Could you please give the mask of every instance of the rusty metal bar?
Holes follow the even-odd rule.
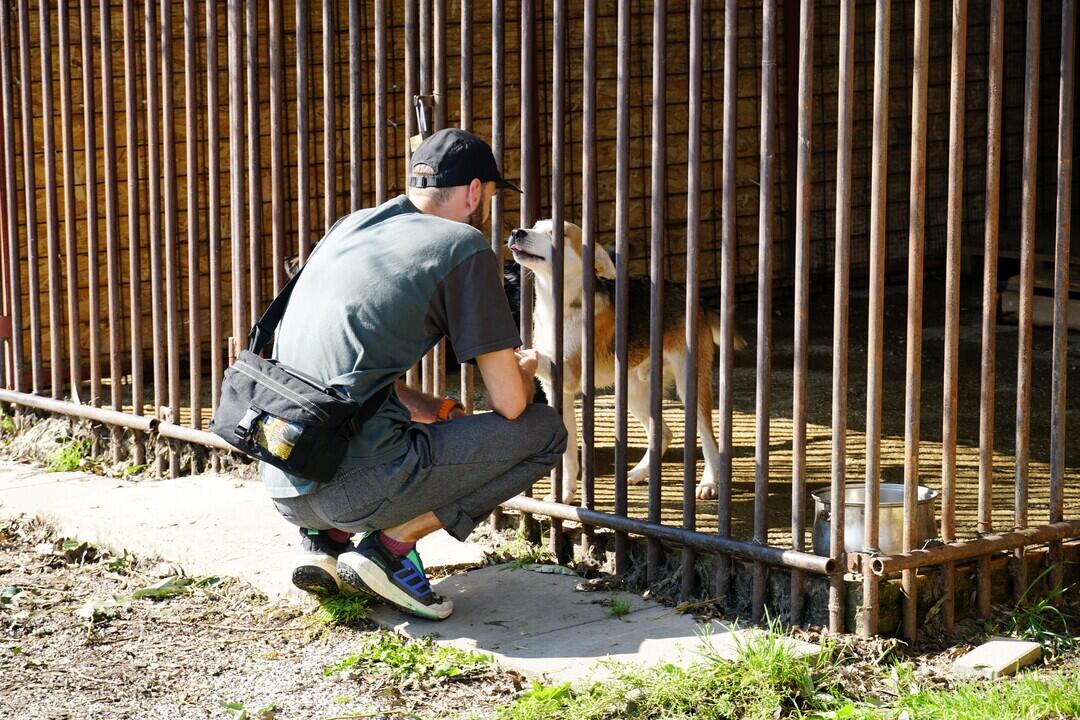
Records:
[[[231,359],[239,350],[239,346],[247,336],[248,326],[245,315],[246,275],[244,268],[243,177],[243,55],[242,51],[243,9],[240,0],[228,0],[228,90],[229,112],[229,146],[231,262],[230,271],[232,298],[232,336],[229,354]]]
[[[774,187],[776,132],[776,0],[765,0],[763,4],[762,81],[761,85],[759,227],[757,322],[755,472],[754,521],[753,540],[762,545],[768,544],[769,423],[770,404],[772,281],[772,258],[774,238]],[[767,568],[759,561],[753,569],[751,618],[759,623],[764,616]]]
[[[1021,258],[1016,408],[1015,450],[1014,529],[1026,528],[1028,521],[1028,466],[1030,454],[1031,372],[1034,266],[1036,218],[1038,118],[1039,98],[1041,0],[1030,0],[1027,6],[1023,167],[1021,210]],[[1027,587],[1026,568],[1023,549],[1018,548],[1013,566],[1014,574],[1013,594],[1018,599]]]
[[[62,324],[60,296],[60,256],[58,207],[56,176],[55,124],[52,81],[52,46],[49,10],[51,3],[47,0],[40,0],[38,22],[40,33],[41,87],[44,178],[44,191],[46,211],[46,236],[47,286],[49,310],[50,393],[53,398],[60,398],[62,391]],[[27,192],[36,196],[39,189],[27,187]],[[40,286],[31,290],[40,294]],[[26,162],[36,162],[31,155]],[[106,161],[106,174],[110,168]],[[112,113],[111,106],[105,112]]]
[[[85,191],[87,214],[86,236],[88,258],[95,259],[99,256],[98,221],[95,99],[96,95],[93,75],[92,26],[92,9],[91,0],[83,0],[80,4],[81,44],[80,51],[83,81],[84,141],[84,155]],[[101,391],[100,347],[100,304],[98,262],[88,260],[88,347],[90,358],[90,403],[95,406],[100,403]],[[28,215],[28,233],[37,232]],[[31,318],[37,302],[36,298],[31,298]],[[25,188],[33,188],[33,183],[26,183]],[[31,287],[36,287],[36,280],[29,283]],[[28,95],[24,95],[24,103],[28,101]],[[24,93],[30,89],[26,85]],[[36,382],[33,390],[37,392]]]
[[[564,214],[565,148],[567,7],[566,0],[553,0],[552,110],[551,121],[552,142],[551,149],[552,272],[551,298],[554,314],[551,379],[552,395],[548,402],[563,418],[566,426],[575,428],[572,393],[564,393],[564,312],[565,306],[564,263],[565,235]],[[552,518],[552,546],[557,558],[567,554],[568,547],[559,518]],[[564,483],[572,483],[575,479],[564,477],[562,463],[557,461],[552,473],[553,497],[562,502]],[[572,422],[565,423],[568,411]]]
[[[387,155],[387,95],[386,0],[375,0],[375,174],[375,204],[379,205],[386,201],[388,178]],[[356,102],[352,110],[352,123],[356,124],[360,114],[359,87],[350,88],[350,103]],[[352,193],[351,210],[358,210],[360,203],[360,180],[358,174],[352,178]],[[353,52],[359,53],[358,39],[355,48],[350,53],[350,78],[353,78]],[[357,168],[359,164],[358,149],[352,159],[352,168]],[[350,14],[357,1],[350,0]],[[355,68],[358,74],[360,60],[357,56]],[[358,140],[353,140],[352,145],[359,146]],[[350,37],[350,48],[354,46]],[[354,169],[354,173],[360,172]]]
[[[975,539],[955,542],[921,550],[917,550],[888,557],[877,557],[870,560],[869,566],[871,571],[879,576],[892,574],[905,569],[911,569],[977,558],[995,553],[1080,537],[1080,520],[1073,520],[997,534],[989,534]]]
[[[831,514],[830,556],[840,568],[846,565],[844,529],[844,511],[846,476],[846,444],[848,373],[848,293],[850,269],[852,124],[854,68],[854,3],[842,3],[841,7],[839,88],[838,95],[838,125],[834,271],[833,328],[831,490],[830,495]],[[844,603],[845,583],[842,574],[831,578],[828,606],[830,631],[836,633],[845,632]]]
[[[200,313],[201,254],[199,250],[201,238],[199,198],[199,116],[196,60],[197,56],[198,21],[196,15],[195,0],[184,0],[185,85],[185,139],[186,161],[187,216],[188,308],[189,327],[188,332],[189,396],[192,428],[201,429],[202,421],[202,349]]]
[[[595,503],[595,307],[595,246],[597,230],[596,90],[597,0],[584,0],[583,48],[582,125],[582,306],[584,320],[582,324],[580,386],[582,393],[581,438],[581,508],[592,510]],[[584,526],[581,541],[582,557],[588,557],[594,543],[594,534],[592,526]]]
[[[405,90],[404,105],[405,127],[405,180],[411,175],[412,138],[417,134],[417,121],[413,108],[413,98],[418,93],[419,79],[418,17],[418,6],[419,0],[404,0],[405,50]],[[411,388],[414,381],[409,382]]]
[[[161,437],[200,445],[227,452],[233,452],[233,448],[220,438],[212,433],[197,430],[169,422],[161,422],[154,427],[157,435]]]
[[[259,95],[258,14],[260,0],[248,0],[245,18],[246,23],[247,123],[248,194],[249,236],[248,250],[249,256],[248,267],[249,275],[250,321],[254,322],[262,313],[262,181],[260,100]]]
[[[336,219],[336,156],[337,150],[336,109],[337,101],[335,88],[336,22],[334,0],[323,0],[322,7],[323,115],[324,233],[328,232]]]
[[[521,174],[520,181],[524,191],[520,204],[520,226],[531,227],[537,219],[534,209],[537,205],[538,189],[531,181],[539,166],[535,143],[537,110],[536,71],[535,55],[536,49],[536,18],[534,0],[522,0],[520,4],[520,42],[519,46],[520,60],[520,132]],[[532,345],[533,276],[530,271],[522,269],[520,291],[520,319],[522,342],[527,348]]]
[[[281,0],[271,0],[268,13],[269,37],[269,85],[270,107],[272,223],[271,231],[272,237],[273,289],[275,298],[287,281],[285,269],[286,243],[285,238],[286,224],[285,215],[286,209],[284,165],[284,136],[286,131],[283,111],[285,86],[283,60],[284,48],[283,27],[284,23]]]
[[[807,424],[806,416],[809,321],[810,250],[812,202],[811,189],[812,142],[814,9],[812,0],[802,0],[798,18],[788,18],[799,30],[797,105],[798,109],[797,131],[794,224],[795,238],[795,328],[794,336],[792,490],[791,510],[792,548],[797,551],[805,551],[806,468]],[[804,573],[794,569],[791,574],[791,624],[796,625],[802,622],[804,599]],[[794,9],[790,3],[786,8]]]
[[[929,0],[917,0],[914,10],[914,45],[912,95],[912,125],[909,206],[909,217],[906,354],[904,493],[903,549],[908,552],[916,548],[918,530],[916,518],[919,478],[921,426],[921,394],[923,297],[925,230],[927,105],[929,61]],[[915,571],[905,571],[902,578],[903,612],[902,628],[904,637],[910,641],[916,638],[917,579]]]
[[[22,392],[0,390],[0,402],[81,418],[116,426],[125,427],[144,433],[152,431],[157,424],[157,420],[151,417],[131,415],[113,410],[84,405]]]
[[[310,211],[311,199],[309,129],[308,105],[309,101],[308,78],[310,59],[309,38],[309,11],[308,0],[299,0],[296,4],[296,47],[297,159],[297,178],[299,253],[301,265],[305,262],[310,252],[311,244],[311,226]]]
[[[216,411],[220,395],[223,370],[223,360],[221,260],[220,147],[218,113],[217,4],[214,0],[207,0],[206,9],[207,85],[207,144],[208,174],[207,192],[208,198],[209,298],[211,361],[211,408]],[[280,266],[284,258],[275,258],[275,265]],[[271,11],[271,18],[275,18],[275,13]]]
[[[491,96],[491,114],[492,150],[500,170],[505,169],[504,156],[504,83],[505,71],[504,50],[505,10],[503,0],[491,0],[491,71],[492,75]],[[492,200],[490,228],[491,234],[490,242],[499,267],[503,267],[503,237],[502,232],[504,211],[502,193],[496,193]],[[493,527],[498,528],[503,516],[501,508],[497,507],[491,513],[490,522]],[[466,403],[468,408],[471,404],[471,398]],[[500,283],[504,280],[500,272]]]
[[[726,0],[724,13],[725,37],[734,41],[724,43],[723,127],[721,222],[721,342],[719,347],[718,448],[720,460],[717,482],[717,536],[729,538],[731,531],[733,396],[733,372],[735,291],[736,215],[736,177],[735,172],[737,123],[738,27],[738,0]],[[727,555],[721,554],[716,558],[715,595],[719,597],[722,610],[726,608],[731,579],[731,560]]]
[[[20,41],[20,77],[24,183],[26,241],[27,247],[27,278],[30,324],[31,366],[31,387],[35,395],[41,391],[41,330],[40,307],[37,243],[38,239],[34,141],[34,127],[30,54],[30,26],[28,0],[20,0],[18,14]],[[89,35],[88,27],[84,32]]]
[[[985,204],[983,272],[979,455],[978,533],[982,536],[993,532],[993,466],[996,357],[998,260],[1001,176],[1002,101],[1004,9],[1003,0],[992,0],[990,8],[989,58],[987,113],[986,199]],[[985,618],[990,616],[992,593],[989,555],[979,559],[978,582],[978,598],[979,614]],[[910,546],[905,546],[906,552],[914,549],[914,537]],[[914,623],[914,607],[912,609],[912,628]],[[905,576],[914,577],[914,573],[906,572]],[[914,518],[914,498],[911,511]]]
[[[433,0],[432,20],[433,24],[433,38],[432,85],[435,98],[435,129],[439,130],[445,128],[447,124],[448,108],[447,83],[447,51],[446,28],[447,9],[446,0]],[[445,366],[440,365],[440,374]]]
[[[172,14],[170,6],[163,4],[161,26],[162,116],[163,128],[162,134],[163,150],[165,229],[165,258],[164,256],[168,355],[168,382],[169,412],[166,421],[179,423],[181,390],[180,371],[180,319],[178,310],[179,294],[179,265],[177,229],[177,201],[176,160],[172,57]],[[170,445],[168,456],[170,478],[179,476],[179,453]]]
[[[649,467],[648,502],[648,521],[655,524],[661,524],[663,439],[665,434],[662,410],[662,398],[664,367],[664,329],[663,325],[664,287],[664,212],[666,184],[666,101],[666,0],[654,0],[653,9],[651,156],[650,273],[651,286],[650,305],[649,426],[648,441]],[[659,581],[663,562],[663,548],[657,539],[650,537],[647,542],[647,579],[650,584]]]
[[[967,0],[954,0],[952,16],[952,45],[950,103],[950,129],[948,190],[944,352],[945,356],[942,422],[942,495],[941,536],[946,543],[955,540],[957,415],[960,311],[961,233],[963,190],[963,160],[967,38]],[[951,630],[955,623],[955,568],[950,564],[943,567],[945,600],[941,609],[944,628]]]
[[[473,95],[473,72],[472,67],[473,63],[472,14],[473,16],[472,0],[461,0],[460,13],[460,127],[471,131],[472,123]]]
[[[611,529],[621,533],[633,533],[688,547],[706,553],[721,553],[782,567],[795,567],[818,574],[831,574],[837,567],[834,560],[830,558],[728,538],[683,530],[679,528],[651,523],[618,515],[607,514],[578,507],[518,496],[501,504],[506,508]]]
[[[700,305],[699,259],[700,255],[701,116],[702,104],[702,38],[703,0],[691,0],[689,18],[689,72],[687,158],[687,204],[685,337],[687,356],[682,395],[684,406],[684,432],[682,528],[687,531],[696,530],[696,497],[697,465],[696,438],[698,434],[699,405],[698,400],[699,345],[698,336]],[[693,594],[695,574],[695,555],[692,548],[684,546],[681,559],[680,597],[687,599]],[[703,392],[709,398],[711,386],[711,361],[709,367],[709,388]],[[711,413],[702,414],[701,419],[706,422],[711,419]],[[712,358],[711,345],[705,357]],[[711,432],[711,427],[703,428],[703,432]]]
[[[628,348],[629,272],[628,246],[629,222],[629,146],[630,138],[629,115],[631,68],[630,63],[631,9],[629,0],[618,0],[617,13],[617,107],[615,229],[616,275],[615,329],[615,473],[614,514],[625,518],[628,510],[627,473]],[[626,532],[616,534],[615,557],[615,570],[617,575],[624,575],[628,569],[628,538]],[[523,172],[523,180],[529,176]]]
[[[7,233],[7,266],[10,298],[8,307],[11,321],[11,337],[10,374],[7,386],[17,391],[23,391],[23,354],[21,280],[20,253],[16,230],[18,226],[17,196],[16,143],[15,138],[14,81],[12,65],[12,41],[11,18],[9,12],[0,12],[0,78],[3,109],[5,184],[4,208]]]
[[[132,412],[136,415],[144,414],[143,344],[142,301],[141,295],[142,281],[141,267],[139,162],[137,60],[136,52],[137,34],[135,0],[124,0],[124,31],[125,103],[127,166],[127,189],[129,296]],[[136,437],[133,447],[133,462],[137,465],[145,465],[145,447],[140,437]]]
[[[361,33],[363,29],[360,0],[349,0],[349,33],[350,143],[350,205],[352,212],[360,209],[362,202],[361,132],[363,124],[362,117],[362,90],[361,86],[362,72]],[[377,205],[384,201],[386,177],[385,164],[386,102],[385,98],[386,66],[385,49],[386,15],[385,0],[375,0],[376,35],[376,155],[383,158],[381,194],[378,177],[376,184]],[[405,112],[408,117],[412,106],[406,102]],[[382,145],[382,156],[379,152],[380,141]]]
[[[120,293],[120,269],[119,226],[115,109],[112,59],[111,6],[108,0],[102,0],[100,7],[101,21],[102,93],[102,104],[104,147],[104,172],[106,207],[107,306],[110,319],[109,326],[110,386],[113,410],[119,411],[123,410],[121,378],[122,369],[120,333],[116,331],[123,311]],[[119,438],[115,434],[112,439],[111,450],[113,462],[118,462],[120,457]]]
[[[159,116],[157,34],[157,22],[156,3],[151,0],[147,0],[145,7],[145,52],[147,127],[149,217],[148,235],[150,252],[151,280],[152,351],[154,384],[154,400],[153,417],[160,419],[161,410],[165,402],[165,371],[163,299],[164,284],[162,274],[161,183]],[[155,471],[160,477],[165,471],[165,455],[155,450]]]
[[[65,252],[66,270],[68,377],[71,397],[79,402],[81,374],[81,362],[79,342],[78,244],[75,187],[72,109],[70,29],[69,8],[67,2],[58,4],[58,31],[61,96],[61,122],[63,157]],[[12,325],[12,336],[22,330]],[[16,189],[12,185],[11,193]]]
[[[1064,519],[1064,486],[1066,422],[1066,383],[1068,368],[1068,310],[1070,287],[1070,251],[1072,214],[1073,124],[1075,76],[1075,3],[1071,0],[1065,0],[1062,5],[1062,32],[1059,101],[1057,182],[1057,214],[1055,246],[1054,305],[1050,463],[1049,521],[1056,524]],[[1054,588],[1063,588],[1064,571],[1062,551],[1060,542],[1052,542],[1050,546],[1051,583]]]

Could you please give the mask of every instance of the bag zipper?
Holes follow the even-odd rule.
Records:
[[[256,382],[265,386],[282,396],[306,408],[325,422],[329,420],[329,414],[308,400],[272,378],[255,370],[242,361],[236,360],[233,366],[243,374]]]

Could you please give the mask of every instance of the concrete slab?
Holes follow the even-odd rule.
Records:
[[[166,480],[127,481],[80,473],[45,473],[39,469],[0,460],[0,516],[28,515],[45,517],[63,534],[119,551],[126,550],[139,555],[161,557],[180,564],[189,574],[224,574],[244,579],[271,597],[307,598],[290,583],[290,565],[298,537],[296,529],[281,518],[258,482],[242,481],[230,476],[209,474]],[[483,562],[484,549],[474,544],[458,542],[443,531],[424,539],[419,550],[431,569],[472,567]]]
[[[1018,670],[1041,659],[1041,647],[1039,643],[1009,638],[999,637],[988,641],[954,661],[952,668],[953,674],[964,677],[977,677],[991,680],[1012,675]]]
[[[722,658],[736,658],[739,643],[749,641],[759,630],[735,630],[720,623],[701,623],[659,604],[628,593],[614,593],[616,597],[629,603],[630,611],[618,619],[611,614],[608,603],[613,593],[578,592],[574,589],[581,579],[562,575],[536,573],[503,564],[436,581],[437,591],[455,601],[455,613],[443,622],[417,620],[384,606],[377,606],[372,618],[383,626],[412,637],[433,636],[438,642],[491,654],[500,666],[548,683],[571,682],[580,686],[609,676],[608,661],[627,662],[644,665],[668,662],[686,666],[699,659],[707,642]],[[819,647],[791,640],[799,654],[817,654]]]

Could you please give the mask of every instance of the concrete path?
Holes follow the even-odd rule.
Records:
[[[218,574],[239,577],[272,597],[307,598],[289,584],[289,570],[297,532],[277,514],[258,482],[245,482],[229,476],[204,475],[168,480],[126,481],[79,473],[52,473],[0,460],[0,517],[24,514],[48,519],[62,534],[116,550],[177,562],[190,575]],[[721,655],[732,657],[745,631],[732,632],[718,622],[706,626],[661,605],[624,592],[613,595],[630,604],[628,613],[616,618],[610,610],[611,593],[577,592],[579,578],[502,565],[449,576],[437,582],[438,591],[455,601],[455,613],[442,623],[417,621],[380,605],[372,617],[379,624],[412,636],[435,635],[443,642],[492,654],[501,666],[547,682],[584,682],[605,677],[605,658],[642,664],[660,662],[688,664],[698,657],[704,641],[712,644]],[[458,542],[441,532],[422,541],[420,551],[428,567],[477,568],[484,560],[483,547]],[[818,648],[800,643],[799,652],[814,653]]]

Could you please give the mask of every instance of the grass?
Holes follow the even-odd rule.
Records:
[[[1032,601],[1028,599],[1034,589],[1041,586],[1053,567],[1048,567],[1027,587],[1011,612],[1008,619],[1000,629],[1004,634],[1041,643],[1046,655],[1052,658],[1080,647],[1080,638],[1071,632],[1066,616],[1058,606],[1060,602],[1074,588],[1053,588],[1038,600]]]
[[[397,679],[466,679],[489,669],[491,665],[491,657],[485,654],[467,651],[448,646],[438,645],[431,638],[409,641],[387,632],[379,632],[365,642],[358,652],[325,669],[323,675],[329,676],[348,671],[376,671],[383,672]]]
[[[91,453],[90,443],[84,440],[69,439],[60,446],[52,456],[46,469],[50,472],[69,472],[81,469],[85,466]]]
[[[631,609],[631,605],[630,601],[623,599],[612,593],[608,600],[609,616],[616,618],[620,618],[629,613]]]
[[[15,433],[16,429],[14,418],[2,411],[0,411],[0,435],[12,435]]]
[[[501,548],[502,554],[511,564],[512,569],[520,569],[529,565],[555,562],[555,558],[548,548],[545,536],[541,527],[540,542],[535,544],[529,541],[525,534],[525,527],[523,523],[517,526],[514,538]]]
[[[354,594],[341,593],[320,599],[319,607],[314,616],[314,624],[323,628],[338,627],[352,627],[363,626],[367,621],[370,611],[370,598],[362,594]]]

